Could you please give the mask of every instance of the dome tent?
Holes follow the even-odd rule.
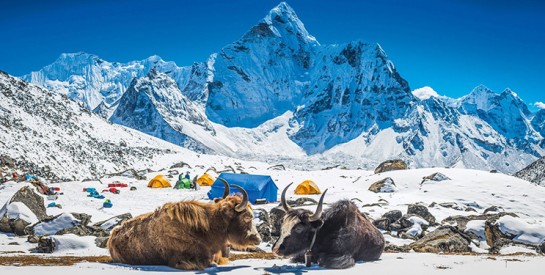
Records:
[[[316,184],[316,183],[311,180],[306,180],[302,182],[296,187],[296,188],[294,192],[299,195],[318,194],[321,194],[321,192],[319,188]]]
[[[230,185],[237,184],[247,191],[250,203],[255,203],[257,199],[264,199],[268,202],[272,202],[277,201],[278,188],[270,176],[266,175],[240,174],[228,173],[222,173],[215,181],[212,185],[210,190],[207,195],[212,200],[215,198],[221,198],[224,191],[224,184],[219,179],[221,178],[227,181]],[[232,194],[239,191],[235,188],[231,188]]]

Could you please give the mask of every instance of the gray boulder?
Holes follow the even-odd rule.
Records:
[[[420,217],[427,221],[430,225],[432,225],[436,223],[436,221],[435,217],[431,214],[426,206],[416,204],[412,204],[408,206],[407,214],[410,215],[412,214]]]
[[[103,230],[108,234],[110,234],[111,230],[117,226],[130,219],[132,219],[132,215],[129,213],[124,213],[103,221],[98,222],[94,224],[93,225],[94,228],[100,228]]]
[[[388,177],[374,183],[370,186],[368,190],[377,193],[388,193],[395,192],[396,190],[396,186],[392,178]]]
[[[27,234],[27,227],[38,220],[39,221],[43,220],[48,217],[44,205],[44,199],[32,189],[26,186],[16,192],[12,198],[0,209],[0,232],[13,233],[20,236]],[[30,210],[36,218],[31,218],[27,215],[26,219],[21,216],[14,218],[13,216],[9,216],[10,209],[16,208],[21,208],[21,205],[16,206],[15,202],[22,204],[29,209],[24,211]]]
[[[394,159],[396,160],[389,160],[385,161],[378,165],[376,169],[374,171],[375,174],[396,170],[405,170],[409,167],[408,166],[403,160],[399,159]]]
[[[471,252],[470,246],[471,238],[462,232],[451,226],[442,226],[424,236],[420,239],[409,245],[410,248],[417,252],[434,253],[458,253]]]

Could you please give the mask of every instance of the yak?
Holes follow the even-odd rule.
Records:
[[[184,201],[172,203],[167,203],[153,212],[141,215],[127,221],[113,230],[107,244],[113,261],[135,265],[167,265],[178,269],[193,270],[202,270],[217,262],[219,253],[228,243],[243,247],[255,246],[262,242],[253,220],[253,211],[246,191],[240,186],[233,184],[242,194],[242,199],[238,196],[228,196],[230,192],[229,185],[225,180],[221,179],[225,186],[225,190],[222,198],[216,198],[214,202],[206,203],[195,201]]]
[[[323,199],[327,191],[326,189],[320,199],[315,213],[304,209],[293,209],[286,203],[285,194],[291,183],[282,191],[281,203],[286,213],[283,219],[280,236],[272,248],[274,253],[283,256],[292,256],[292,262],[306,262],[308,267],[313,262],[327,268],[342,269],[354,266],[356,261],[373,261],[379,259],[385,247],[384,236],[358,209],[354,203],[348,200],[341,200],[332,204],[331,207],[322,212]]]

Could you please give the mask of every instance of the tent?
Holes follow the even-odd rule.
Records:
[[[304,180],[306,181],[301,182],[296,188],[294,192],[299,195],[316,194],[321,194],[321,192],[317,185],[313,181],[309,180]]]
[[[254,203],[258,199],[264,199],[268,202],[272,202],[277,201],[278,188],[270,176],[264,175],[240,174],[226,173],[222,173],[215,181],[212,185],[211,189],[208,193],[208,197],[211,199],[222,197],[224,190],[224,184],[219,179],[221,178],[225,180],[230,184],[237,184],[246,190],[248,194],[250,203]],[[235,187],[231,187],[231,194],[240,192]]]
[[[197,183],[202,186],[211,186],[214,182],[214,181],[210,175],[206,173],[205,172],[202,176],[197,179]]]
[[[155,177],[149,182],[148,187],[153,188],[161,188],[172,187],[169,181],[161,175],[158,175]]]
[[[175,183],[174,189],[190,189],[191,187],[191,181],[189,179],[183,178],[179,180]]]

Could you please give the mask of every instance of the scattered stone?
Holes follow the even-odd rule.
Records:
[[[54,251],[57,247],[56,243],[54,239],[50,237],[43,237],[38,240],[38,245],[36,248],[32,249],[32,252],[37,253],[53,253]]]
[[[180,162],[179,162],[171,166],[170,169],[179,168],[181,168],[186,167],[190,169],[192,168],[189,164],[182,161]]]
[[[17,242],[11,242],[6,245],[21,245]]]
[[[274,165],[267,168],[267,170],[276,170],[278,171],[283,170],[281,171],[286,170],[285,166],[282,164],[277,164],[279,165]]]
[[[389,253],[406,253],[410,252],[411,248],[409,246],[405,245],[401,246],[397,246],[393,244],[389,243],[386,243],[384,250],[384,252]]]
[[[97,247],[102,248],[107,248],[107,242],[109,238],[110,237],[98,237],[95,239],[95,243]]]
[[[412,204],[408,206],[407,215],[413,214],[422,218],[428,222],[431,225],[435,224],[436,220],[434,216],[431,214],[426,206],[416,204]]]
[[[449,226],[442,226],[431,232],[415,242],[409,245],[410,248],[417,252],[436,253],[458,253],[471,252],[469,245],[471,240],[470,237],[453,227]]]
[[[403,216],[398,220],[391,224],[390,223],[389,230],[391,231],[404,232],[411,228],[411,227],[415,224],[406,217],[408,216]]]
[[[377,193],[388,193],[395,192],[397,188],[392,178],[388,177],[374,183],[370,186],[368,190]]]
[[[443,174],[439,172],[437,172],[430,175],[423,177],[423,179],[421,183],[422,184],[426,181],[434,181],[438,182],[447,180],[451,180],[450,178]]]
[[[120,225],[127,220],[132,219],[132,215],[129,213],[124,213],[103,221],[98,222],[94,224],[93,223],[93,227],[97,227],[103,229],[106,233],[110,234],[111,230],[117,226]]]
[[[383,219],[387,219],[391,223],[393,223],[398,220],[403,216],[402,212],[399,210],[391,210],[393,211],[386,212],[382,217]]]
[[[494,214],[472,215],[466,216],[461,215],[451,216],[441,221],[441,224],[445,224],[457,227],[459,230],[466,231],[466,226],[469,221],[476,220],[487,220],[494,223],[501,217],[507,215],[514,217],[518,217],[516,214],[507,212],[503,212]]]
[[[483,213],[485,214],[489,212],[505,212],[505,210],[501,207],[495,206],[491,206],[487,208],[486,208]]]
[[[271,209],[269,213],[269,216],[271,228],[271,236],[278,237],[280,236],[281,228],[281,226],[285,212],[281,205]]]
[[[120,176],[132,178],[139,180],[146,180],[146,177],[144,173],[140,173],[136,171],[137,170],[130,168],[132,169],[128,169],[121,172],[116,173],[106,174],[107,177]]]
[[[396,170],[406,170],[408,167],[406,163],[402,160],[400,159],[396,159],[394,160],[388,160],[379,164],[375,170],[374,171],[375,174],[391,171]]]

